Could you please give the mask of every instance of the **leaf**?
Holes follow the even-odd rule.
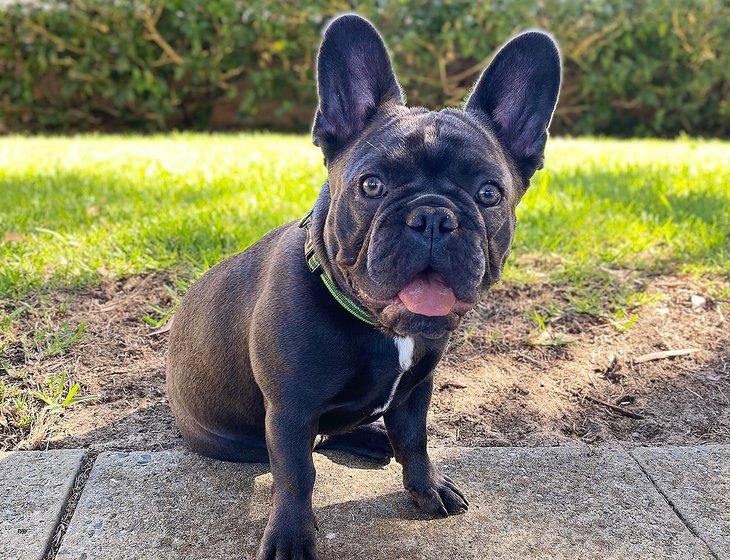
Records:
[[[574,342],[578,339],[574,336],[566,333],[556,332],[549,328],[547,328],[528,338],[528,343],[540,346],[563,346]]]
[[[638,314],[632,313],[625,321],[609,319],[612,326],[619,332],[626,332],[634,326],[638,320]]]
[[[51,406],[55,404],[55,401],[49,396],[39,391],[33,391],[32,394],[34,397],[40,400],[46,404],[47,406]]]
[[[80,388],[80,384],[76,383],[69,389],[68,393],[62,402],[62,406],[66,406],[73,402],[73,398]]]

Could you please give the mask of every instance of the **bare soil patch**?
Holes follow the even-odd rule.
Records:
[[[501,286],[464,322],[438,370],[430,418],[431,444],[489,446],[557,445],[573,441],[637,444],[693,444],[709,442],[730,442],[730,369],[729,302],[706,297],[702,304],[695,296],[707,293],[707,282],[678,276],[642,278],[643,289],[657,296],[635,311],[637,318],[626,331],[603,318],[572,312],[556,315],[541,330],[528,312],[545,304],[553,309],[566,299],[560,287],[541,285],[522,287]],[[164,276],[154,275],[104,285],[74,293],[58,292],[44,295],[51,322],[86,325],[82,338],[61,355],[28,358],[19,345],[9,344],[2,352],[4,361],[25,375],[25,383],[41,385],[47,376],[64,369],[72,381],[82,384],[80,394],[94,394],[96,399],[47,414],[26,429],[4,426],[1,448],[88,447],[94,452],[111,449],[158,449],[182,445],[166,401],[164,383],[165,335],[150,335],[153,329],[142,321],[152,305],[164,308],[173,305]],[[689,348],[699,350],[688,355],[637,363],[638,356],[660,351]],[[38,328],[32,313],[18,317],[15,328],[30,332]],[[0,377],[9,377],[9,371],[0,369]]]
[[[658,295],[658,301],[636,309],[637,321],[625,332],[594,316],[567,313],[550,324],[554,336],[571,337],[571,343],[555,346],[535,345],[534,325],[523,312],[540,301],[559,301],[562,296],[558,289],[546,285],[521,290],[502,288],[464,326],[461,333],[474,333],[456,341],[438,372],[436,392],[431,415],[431,431],[439,442],[457,445],[554,445],[577,439],[589,443],[618,441],[630,444],[696,444],[708,442],[730,442],[730,338],[726,316],[730,308],[725,302],[706,300],[702,306],[693,305],[691,297],[702,293],[704,287],[687,278],[659,277],[646,279],[646,289]],[[698,349],[691,354],[639,363],[638,357],[672,349]]]

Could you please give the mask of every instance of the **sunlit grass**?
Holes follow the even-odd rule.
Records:
[[[559,264],[552,273],[582,276],[599,265],[651,272],[729,273],[730,256],[730,188],[727,177],[730,171],[730,142],[667,141],[559,140],[551,143],[548,151],[546,169],[536,177],[520,211],[521,223],[515,246],[516,254],[535,253],[554,255]]]
[[[265,134],[217,135],[184,134],[166,137],[86,136],[71,138],[0,138],[0,298],[15,298],[35,288],[91,284],[103,277],[116,277],[161,270],[194,278],[227,255],[242,250],[271,228],[302,215],[311,205],[325,176],[321,154],[306,137]],[[545,170],[538,173],[518,212],[520,220],[512,258],[507,267],[506,282],[529,282],[533,279],[591,281],[602,267],[651,272],[685,272],[728,276],[730,256],[730,143],[717,141],[623,141],[588,139],[553,139],[549,142]]]

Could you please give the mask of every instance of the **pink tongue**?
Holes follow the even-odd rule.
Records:
[[[426,316],[444,316],[450,313],[456,302],[455,294],[445,283],[439,273],[434,271],[420,274],[399,292],[399,297],[407,309],[413,313]]]

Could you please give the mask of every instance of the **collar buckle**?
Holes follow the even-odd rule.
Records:
[[[309,241],[309,234],[307,234],[307,239],[304,246],[305,252],[305,259],[307,263],[309,270],[313,274],[321,275],[324,270],[321,264],[317,258],[314,252],[314,248],[313,244]]]
[[[306,235],[304,245],[304,250],[305,260],[311,273],[321,275],[324,271],[322,265],[317,258],[315,254],[314,244],[311,239],[310,225],[313,212],[313,208],[299,221],[299,227],[305,229]]]

